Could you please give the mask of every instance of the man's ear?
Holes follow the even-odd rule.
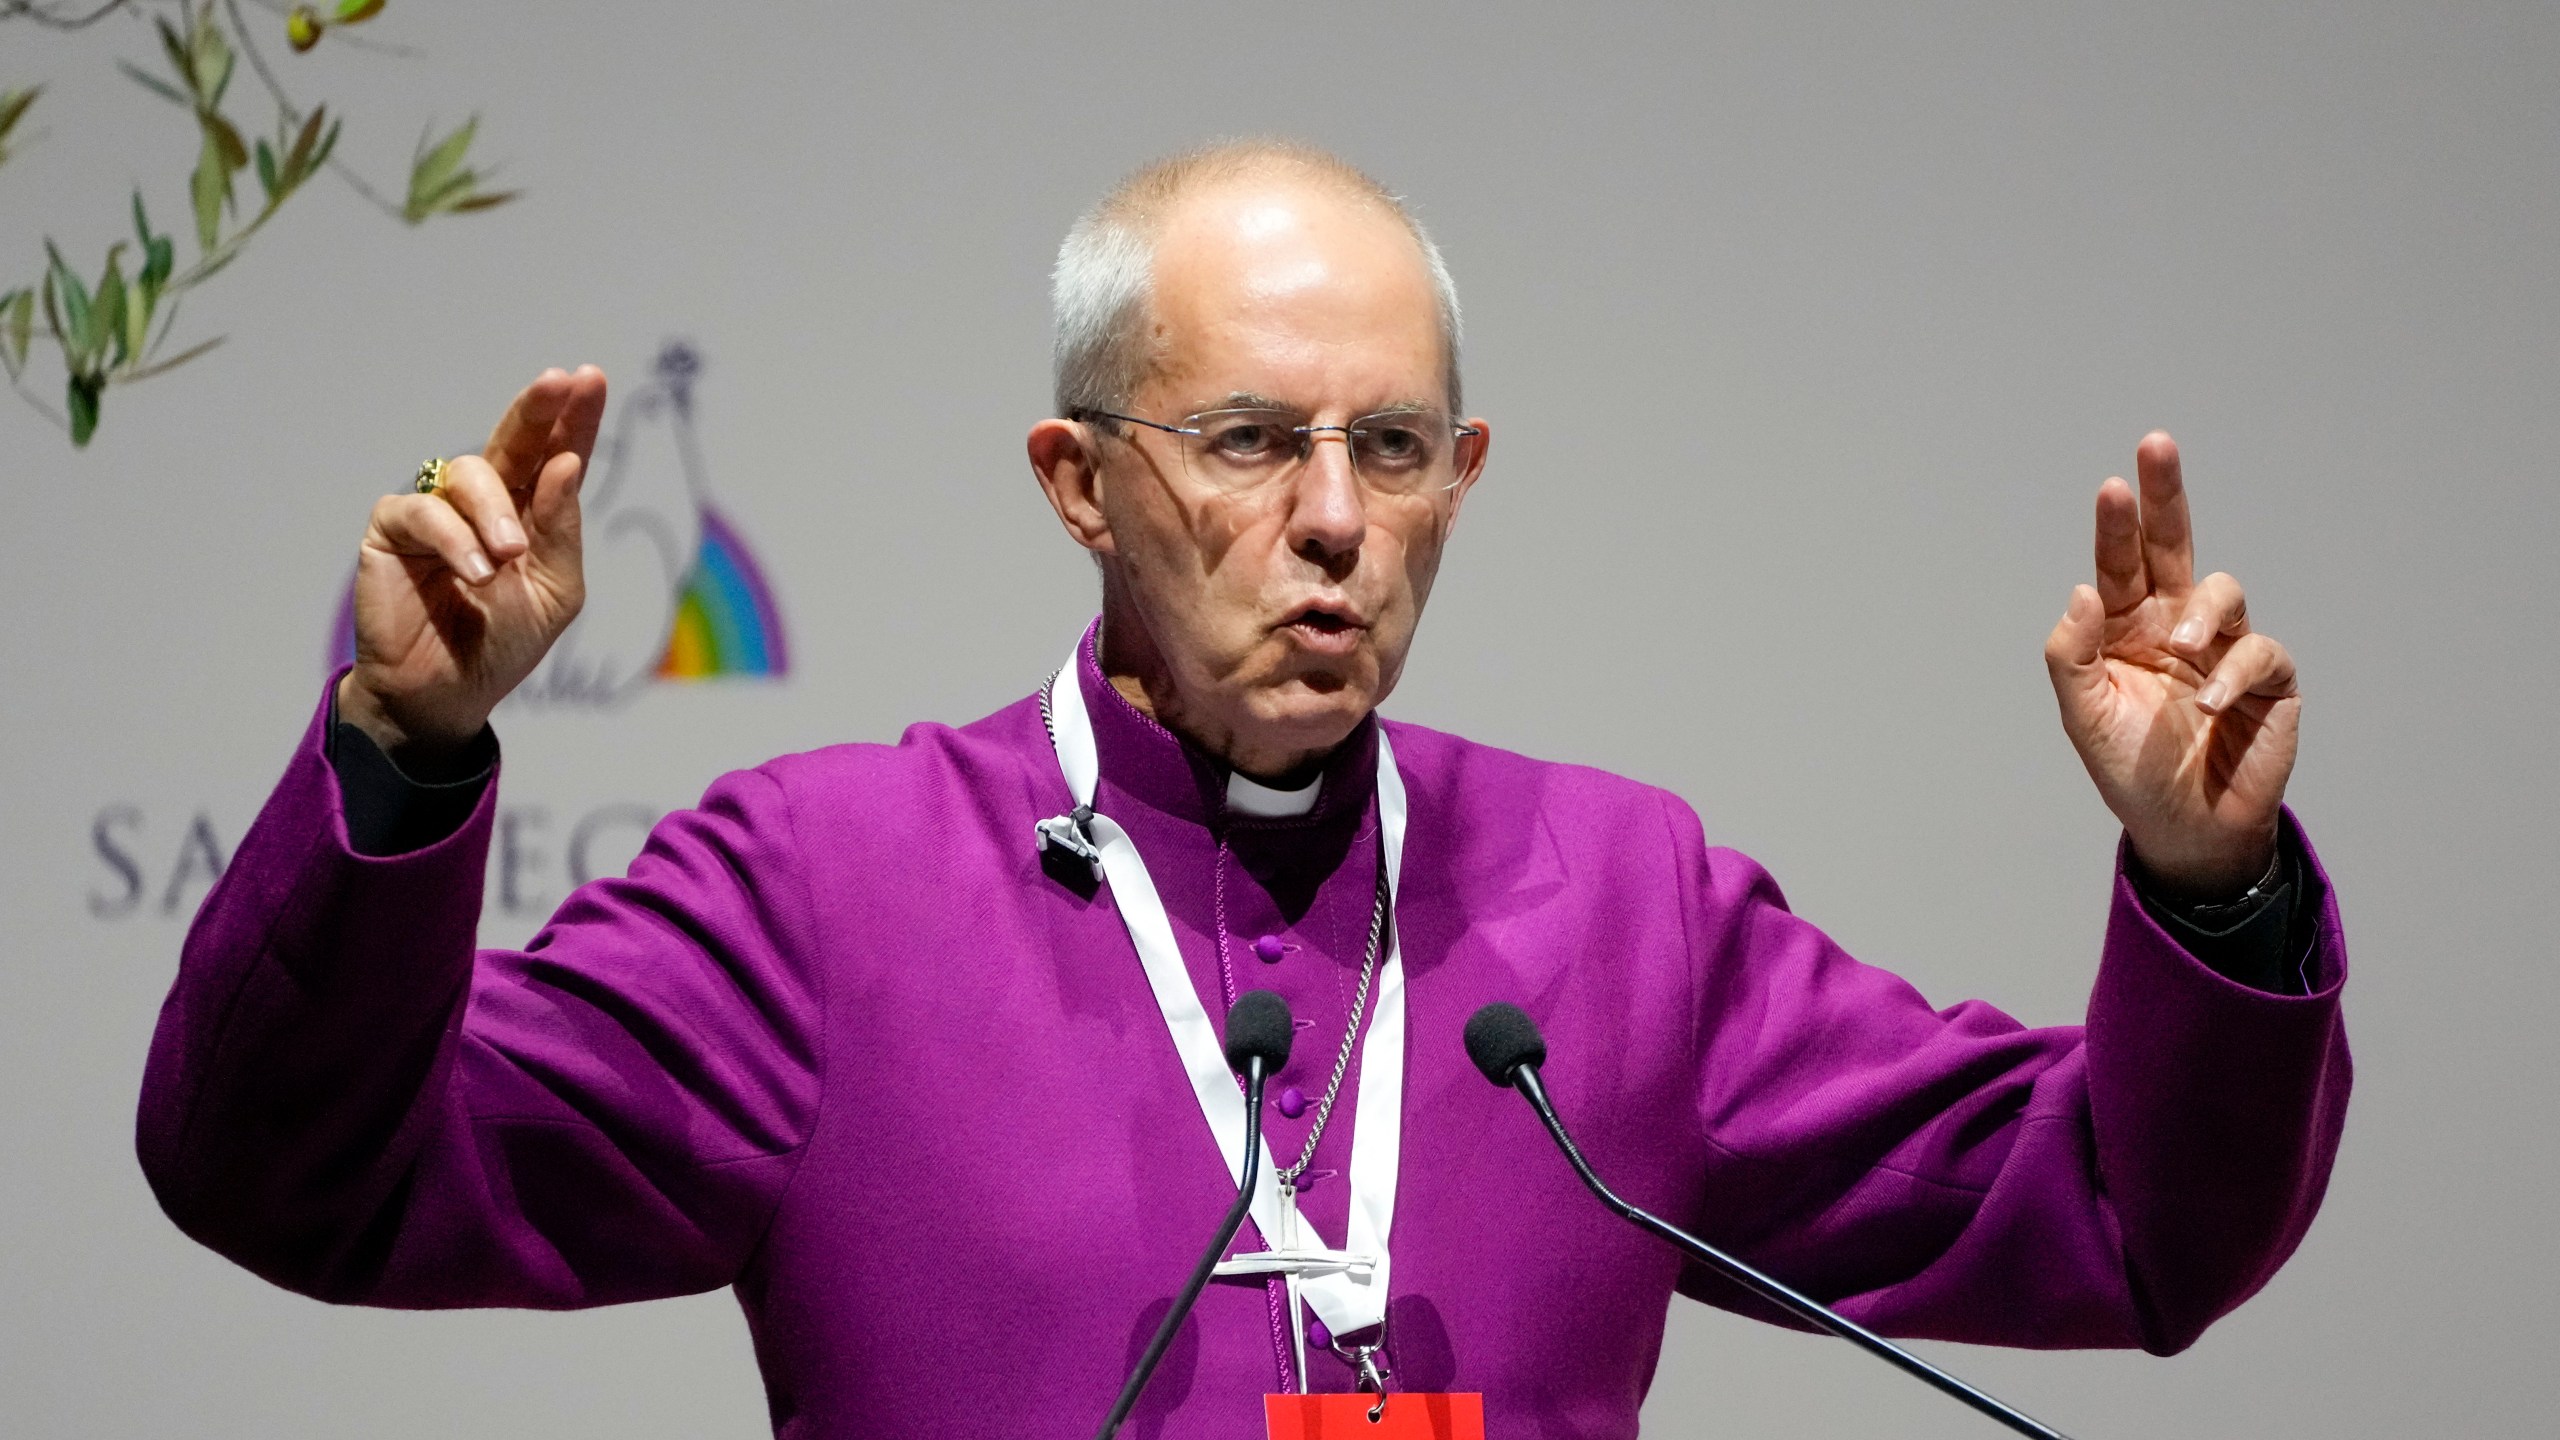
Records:
[[[1481,417],[1471,417],[1462,423],[1477,433],[1460,439],[1457,457],[1457,482],[1451,488],[1450,524],[1452,528],[1466,497],[1483,472],[1489,452],[1491,435],[1488,422]]]
[[[1115,553],[1113,538],[1102,505],[1102,479],[1099,453],[1100,435],[1089,424],[1053,417],[1036,422],[1027,436],[1027,452],[1035,476],[1065,529],[1078,544],[1099,555]]]

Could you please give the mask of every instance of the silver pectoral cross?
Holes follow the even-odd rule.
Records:
[[[1278,1184],[1279,1214],[1273,1247],[1265,1251],[1238,1255],[1219,1263],[1212,1272],[1218,1275],[1283,1274],[1301,1277],[1344,1273],[1365,1282],[1375,1273],[1375,1261],[1373,1257],[1324,1248],[1310,1227],[1305,1234],[1317,1243],[1309,1244],[1301,1240],[1301,1222],[1294,1185],[1284,1179]]]

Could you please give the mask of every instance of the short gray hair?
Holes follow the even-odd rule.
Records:
[[[1329,152],[1288,141],[1244,140],[1204,146],[1153,162],[1125,178],[1072,225],[1060,248],[1052,278],[1054,389],[1059,415],[1124,409],[1154,360],[1145,343],[1152,297],[1155,241],[1174,203],[1200,184],[1259,170],[1296,171],[1386,208],[1399,219],[1419,247],[1435,291],[1444,357],[1446,401],[1453,415],[1462,412],[1459,364],[1461,314],[1453,281],[1436,245],[1402,200],[1365,173]]]

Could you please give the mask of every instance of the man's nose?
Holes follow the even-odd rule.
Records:
[[[1310,451],[1294,480],[1288,533],[1292,551],[1324,567],[1330,573],[1346,572],[1357,554],[1366,532],[1365,492],[1351,462],[1348,435],[1322,430],[1309,436]]]

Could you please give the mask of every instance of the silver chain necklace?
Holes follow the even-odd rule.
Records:
[[[1295,1164],[1277,1171],[1274,1177],[1284,1192],[1295,1192],[1295,1181],[1311,1165],[1354,1056],[1377,966],[1390,905],[1390,895],[1382,852],[1379,868],[1377,890],[1361,972],[1350,1012],[1345,1035],[1301,1153]]]

